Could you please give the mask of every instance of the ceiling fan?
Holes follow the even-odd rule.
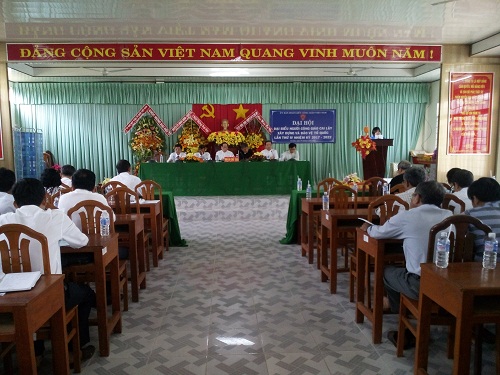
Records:
[[[88,68],[84,68],[84,69],[100,72],[103,77],[107,77],[110,73],[116,73],[118,72],[131,70],[131,68],[114,69],[102,68],[104,69]]]
[[[370,69],[372,69],[372,67],[359,68],[353,69],[351,65],[348,70],[345,73],[346,75],[351,76],[357,76],[359,72]],[[346,68],[342,67],[333,67],[329,69],[340,69],[344,70]],[[334,72],[330,70],[329,70],[325,70],[325,72]]]

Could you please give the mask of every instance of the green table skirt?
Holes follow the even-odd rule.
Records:
[[[204,163],[147,163],[141,164],[139,176],[142,180],[151,179],[159,183],[164,191],[170,191],[176,196],[214,196],[237,195],[287,195],[296,188],[297,176],[300,176],[303,182],[304,189],[310,177],[310,162],[306,161],[270,162],[250,162],[218,163],[214,162]]]
[[[306,191],[304,190],[299,191],[295,190],[292,190],[289,203],[287,219],[286,228],[286,233],[285,237],[280,240],[280,244],[296,244],[298,236],[297,226],[300,219],[301,211],[301,199],[306,197]],[[316,196],[316,190],[312,193]]]
[[[172,246],[182,247],[187,245],[186,240],[182,239],[180,231],[173,193],[169,191],[162,191],[163,211],[163,216],[169,219],[169,245]]]

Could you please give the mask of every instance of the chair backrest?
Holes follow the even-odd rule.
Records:
[[[62,195],[68,193],[72,191],[72,188],[63,184],[61,184],[61,188],[59,192],[61,196]]]
[[[367,220],[373,222],[373,216],[376,209],[379,208],[380,210],[379,215],[379,224],[382,225],[390,218],[395,215],[403,209],[408,211],[409,207],[409,204],[401,198],[397,196],[393,195],[386,195],[378,198],[371,202],[368,207],[369,212]]]
[[[382,196],[383,194],[383,186],[386,182],[383,178],[377,177],[373,177],[363,181],[361,190],[360,192],[362,196]]]
[[[144,180],[135,187],[135,189],[136,193],[142,196],[143,199],[148,200],[153,200],[158,199],[154,197],[159,194],[159,199],[161,200],[162,193],[162,189],[160,184],[159,184],[153,180]]]
[[[333,186],[330,190],[329,199],[334,202],[334,208],[338,209],[357,208],[357,196],[356,191],[352,189],[345,185],[341,184]],[[353,200],[350,200],[351,197],[353,197]]]
[[[114,202],[111,206],[116,214],[123,214],[140,213],[139,198],[137,192],[133,191],[126,187],[116,187],[110,191],[105,194],[105,196],[109,203],[110,200]],[[135,206],[135,211],[131,208]]]
[[[78,203],[70,209],[68,210],[67,215],[78,225],[74,215],[78,215],[80,222],[82,232],[88,234],[100,234],[100,219],[103,211],[107,211],[110,218],[110,232],[114,234],[114,214],[111,208],[98,201],[92,200],[85,200]]]
[[[47,192],[46,191],[45,196],[43,201],[43,205],[45,209],[57,209],[56,205],[54,203],[54,198],[59,197],[59,192],[55,193],[57,194],[52,195]]]
[[[342,182],[334,178],[326,178],[318,183],[317,188],[317,197],[318,197],[322,196],[325,191],[327,192],[335,186],[338,185],[342,185]]]
[[[31,272],[30,245],[33,242],[38,243],[42,253],[43,267],[44,274],[50,274],[50,262],[47,238],[42,234],[22,224],[5,224],[0,227],[0,250],[2,271],[5,273],[20,272]]]
[[[460,215],[454,215],[447,218],[435,225],[430,229],[427,256],[427,262],[432,262],[434,257],[434,253],[436,238],[439,232],[446,230],[450,231],[449,239],[450,243],[449,262],[469,262],[474,260],[474,236],[469,230],[469,226],[474,226],[487,234],[491,232],[491,228],[483,223],[478,219],[472,216],[459,214]]]
[[[119,181],[108,181],[108,182],[102,185],[101,187],[103,194],[105,194],[110,191],[118,187],[127,187],[126,185]]]
[[[455,207],[458,206],[460,207],[460,211],[456,213],[463,213],[465,210],[465,202],[459,198],[454,194],[448,193],[446,193],[444,197],[443,202],[441,206],[443,209],[447,209],[453,212],[454,212]],[[456,204],[451,206],[450,205],[451,200],[452,201]]]
[[[390,189],[390,193],[392,194],[401,193],[407,190],[406,189],[405,185],[402,183],[401,183],[394,186]]]

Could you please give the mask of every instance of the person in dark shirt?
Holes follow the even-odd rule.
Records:
[[[248,144],[243,142],[243,143],[240,144],[240,150],[238,151],[239,159],[240,161],[249,159],[253,154],[253,152],[250,148],[249,150]]]
[[[390,188],[391,188],[399,184],[403,183],[404,179],[403,178],[405,171],[411,167],[412,167],[412,165],[409,161],[405,160],[403,160],[398,163],[398,167],[397,174],[394,178],[391,179],[390,184]]]

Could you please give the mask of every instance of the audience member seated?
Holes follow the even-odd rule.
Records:
[[[174,152],[172,152],[167,160],[167,163],[172,163],[183,160],[186,156],[186,152],[182,152],[182,147],[180,144],[176,144],[174,147]]]
[[[266,159],[269,160],[278,160],[279,157],[278,154],[277,150],[273,149],[272,146],[272,141],[270,140],[266,140],[265,144],[265,148],[261,152]]]
[[[249,159],[253,154],[253,151],[250,149],[249,148],[247,143],[244,142],[240,144],[240,150],[238,151],[239,159],[240,161]]]
[[[451,183],[454,173],[460,170],[460,168],[458,168],[454,167],[449,170],[446,175],[447,181],[451,188],[451,190],[447,192],[449,193],[453,193],[453,186],[452,181]]]
[[[194,154],[197,157],[203,160],[204,161],[210,161],[212,160],[211,156],[209,152],[207,152],[207,146],[202,144],[200,144],[198,150],[198,152]]]
[[[234,156],[233,152],[229,151],[228,148],[228,144],[225,142],[224,141],[221,145],[221,149],[216,153],[215,158],[216,161],[224,161],[225,157],[234,157]]]
[[[53,195],[60,191],[61,179],[59,172],[52,168],[45,168],[41,175],[41,181],[45,189],[48,194]]]
[[[465,211],[464,214],[478,218],[485,224],[489,226],[499,239],[500,237],[500,185],[494,178],[484,177],[473,182],[469,187],[467,191],[468,197],[471,200],[473,208]],[[474,227],[470,230],[475,236],[474,248],[475,252],[475,260],[482,261],[484,245],[484,233]]]
[[[473,208],[472,203],[468,196],[467,192],[469,186],[473,183],[474,179],[472,172],[464,169],[459,169],[452,174],[449,180],[450,185],[452,188],[453,194],[463,201],[465,204],[465,209],[468,210]],[[452,200],[449,204],[450,207],[453,207],[453,213],[456,214],[460,213],[460,208]]]
[[[280,161],[285,161],[294,160],[299,161],[300,159],[299,152],[297,151],[297,147],[295,143],[290,143],[288,146],[288,151],[283,152],[283,154],[281,156]]]
[[[63,165],[61,168],[61,174],[60,172],[61,180],[62,184],[66,185],[67,187],[71,187],[72,185],[72,181],[71,179],[76,170],[72,165]]]
[[[403,183],[403,175],[406,170],[411,167],[412,167],[412,165],[409,161],[405,160],[403,160],[398,163],[398,169],[395,176],[391,179],[390,184],[390,188],[392,188],[397,185]]]
[[[17,208],[14,213],[8,213],[0,216],[0,225],[9,224],[23,224],[46,236],[48,242],[51,274],[62,274],[59,241],[64,241],[74,248],[78,248],[87,244],[88,238],[76,226],[65,213],[60,210],[43,210],[41,206],[45,196],[45,188],[39,180],[31,178],[19,180],[14,186],[12,192]],[[78,304],[79,333],[83,360],[89,359],[95,351],[95,347],[91,345],[83,347],[90,342],[89,327],[89,318],[91,307],[95,307],[95,292],[88,286],[65,281],[65,304],[67,310]],[[31,266],[33,271],[43,272],[43,263],[40,251],[33,249],[30,253]],[[35,355],[42,355],[44,350],[43,341],[36,341],[35,346]]]
[[[141,182],[140,178],[134,175],[130,174],[131,168],[131,164],[126,160],[122,159],[116,164],[116,168],[118,173],[118,175],[112,178],[110,181],[116,181],[120,182],[129,188],[130,190],[135,191],[135,187]]]
[[[0,215],[10,212],[15,212],[14,199],[11,193],[14,184],[16,179],[14,171],[2,167],[0,170]]]
[[[406,267],[386,266],[384,272],[384,283],[391,311],[395,313],[399,313],[400,297],[400,292],[413,299],[419,299],[420,273],[420,264],[427,261],[427,247],[430,228],[453,214],[449,210],[440,208],[444,198],[445,190],[442,185],[435,181],[427,181],[419,184],[416,188],[411,201],[409,210],[403,210],[391,218],[383,226],[364,224],[360,227],[372,237],[378,239],[386,239],[390,238],[403,239],[403,249],[406,263]],[[397,331],[389,331],[387,336],[395,346],[397,342]],[[407,343],[416,342],[410,333],[407,339]]]

